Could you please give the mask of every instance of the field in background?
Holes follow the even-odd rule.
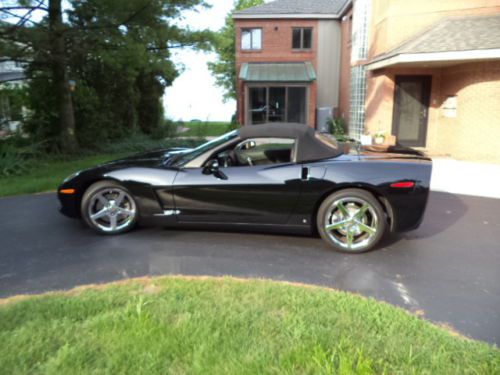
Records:
[[[116,153],[118,154],[106,154],[95,156],[84,157],[74,160],[67,161],[60,159],[47,159],[38,161],[34,160],[32,165],[27,173],[19,176],[6,177],[0,178],[0,196],[8,196],[22,194],[37,193],[55,190],[60,183],[68,176],[74,172],[125,156],[125,154]]]
[[[60,156],[43,154],[26,157],[13,153],[0,153],[0,172],[3,166],[14,166],[12,169],[15,174],[3,176],[0,175],[0,197],[5,196],[53,191],[57,188],[64,178],[77,171],[95,166],[102,163],[138,153],[162,148],[177,147],[195,147],[204,141],[204,138],[182,139],[173,139],[154,140],[144,136],[136,136],[127,138],[109,145],[101,146],[100,150],[89,151],[88,154]]]
[[[178,124],[179,128],[184,128],[188,130],[178,134],[183,137],[213,137],[221,135],[233,129],[232,125],[228,122],[203,122],[194,121]]]

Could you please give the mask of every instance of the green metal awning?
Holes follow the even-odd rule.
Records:
[[[309,61],[304,63],[246,63],[242,64],[240,72],[240,79],[249,82],[311,82],[316,80],[316,74],[313,66]]]

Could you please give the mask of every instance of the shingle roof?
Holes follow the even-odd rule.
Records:
[[[429,29],[407,41],[403,44],[385,54],[375,57],[373,62],[389,58],[401,54],[410,54],[463,51],[477,50],[500,49],[500,14],[485,16],[475,16],[452,18],[439,21]]]
[[[235,12],[234,15],[267,15],[278,14],[282,15],[287,14],[315,14],[322,15],[339,14],[349,0],[276,0],[265,4],[248,8],[244,10]]]

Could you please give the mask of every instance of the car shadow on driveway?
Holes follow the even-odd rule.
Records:
[[[410,232],[401,235],[407,238],[418,234],[418,238],[427,238],[432,237],[443,232],[458,222],[463,217],[467,214],[468,208],[465,202],[460,196],[442,192],[431,192],[422,224],[417,231]]]

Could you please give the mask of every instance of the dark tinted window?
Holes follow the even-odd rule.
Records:
[[[312,29],[303,29],[303,44],[302,48],[305,49],[310,49],[312,46]]]
[[[249,110],[252,124],[261,124],[267,122],[267,89],[264,87],[254,87],[249,89],[250,95],[250,106]]]
[[[288,108],[287,120],[288,122],[299,123],[303,124],[306,123],[306,87],[288,87],[288,103],[287,110]]]
[[[293,29],[292,44],[292,48],[295,49],[300,49],[301,47],[301,30],[303,29]]]
[[[312,47],[312,28],[294,28],[292,32],[292,48],[295,49],[311,49]]]

